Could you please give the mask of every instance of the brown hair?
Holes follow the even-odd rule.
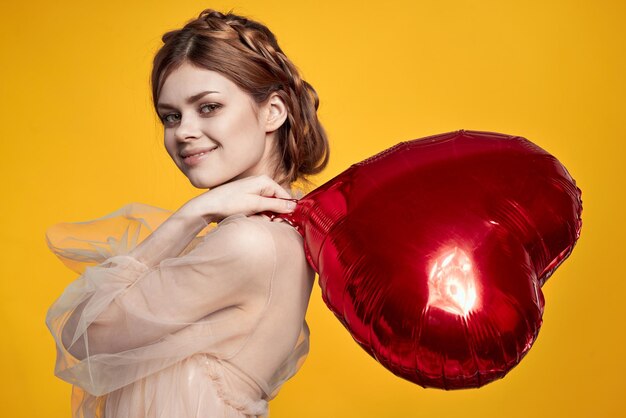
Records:
[[[329,162],[329,146],[327,136],[317,116],[319,100],[315,89],[302,78],[294,64],[287,58],[279,46],[273,33],[263,24],[229,12],[225,14],[211,9],[204,9],[196,19],[191,20],[181,29],[166,32],[162,37],[163,45],[154,58],[151,79],[152,92],[155,109],[163,83],[169,74],[186,62],[202,68],[218,72],[231,80],[252,97],[257,104],[264,102],[275,90],[288,108],[288,118],[278,130],[277,141],[282,164],[277,164],[273,178],[283,173],[277,182],[301,180],[307,184],[312,184],[305,176],[321,172]]]

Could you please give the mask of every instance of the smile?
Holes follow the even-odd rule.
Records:
[[[213,152],[213,151],[218,148],[217,147],[210,149],[211,150],[201,152],[187,156],[182,159],[185,164],[189,166],[193,166],[197,164],[206,158],[209,154]]]

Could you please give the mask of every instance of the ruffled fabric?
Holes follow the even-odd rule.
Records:
[[[80,274],[88,267],[96,265],[115,255],[126,255],[150,234],[174,212],[142,203],[131,203],[111,213],[99,218],[84,222],[62,223],[51,226],[46,232],[46,240],[49,248],[68,268]],[[200,242],[205,234],[215,228],[215,224],[209,224],[188,247],[187,252]]]
[[[260,388],[253,380],[242,371],[229,363],[207,357],[203,360],[206,367],[207,374],[214,380],[218,396],[225,404],[239,413],[248,416],[266,416],[268,413],[268,404],[266,400],[260,398],[257,392]],[[237,387],[239,391],[234,391],[232,387]]]
[[[198,236],[185,238],[190,244],[176,257],[163,259],[155,267],[148,267],[127,254],[170,216],[171,212],[135,202],[95,221],[59,224],[48,230],[47,237],[50,248],[67,266],[80,274],[51,306],[46,317],[46,323],[56,341],[57,355],[55,375],[72,384],[72,413],[74,418],[101,417],[111,418],[170,417],[190,418],[213,417],[255,417],[268,415],[267,402],[276,396],[282,384],[296,373],[303,363],[309,348],[309,330],[304,319],[314,275],[306,261],[300,235],[285,222],[272,222],[261,216],[231,215],[216,226],[207,225]],[[241,309],[235,302],[243,296],[260,302]]]
[[[226,362],[204,354],[197,354],[145,379],[139,384],[130,385],[108,394],[106,404],[101,405],[106,417],[126,418],[145,417],[242,418],[268,417],[268,402],[261,398],[260,390],[243,372]],[[174,386],[171,382],[178,382]]]

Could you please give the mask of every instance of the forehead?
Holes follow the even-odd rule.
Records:
[[[168,75],[163,84],[159,97],[160,101],[171,103],[181,101],[201,91],[206,90],[216,91],[223,95],[236,97],[248,95],[236,85],[236,84],[218,72],[196,67],[188,63],[184,63],[178,68],[174,70]]]

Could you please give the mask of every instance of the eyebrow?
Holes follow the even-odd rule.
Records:
[[[186,99],[186,104],[191,104],[201,98],[208,94],[215,93],[220,93],[217,91],[204,91],[197,94],[191,96]],[[174,109],[176,108],[172,105],[164,103],[158,103],[156,108],[163,109]]]

